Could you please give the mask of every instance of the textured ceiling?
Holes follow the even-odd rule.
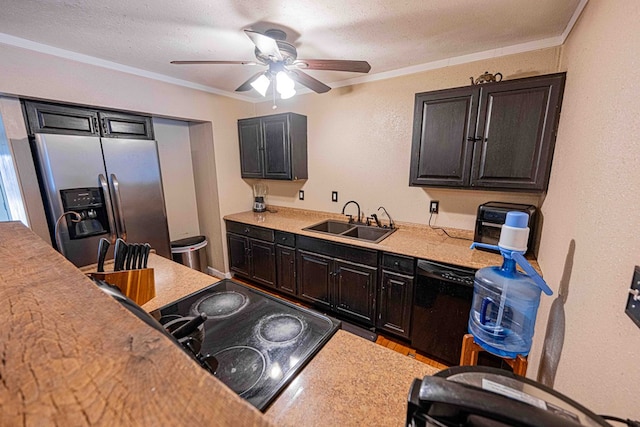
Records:
[[[272,27],[285,30],[288,41],[297,47],[299,59],[344,59],[367,60],[371,65],[370,75],[485,51],[560,37],[586,0],[291,0],[180,0],[0,0],[0,33],[210,87],[229,93],[261,68],[257,66],[229,65],[170,65],[170,60],[254,60],[253,45],[242,30],[248,28],[261,32]],[[357,73],[308,71],[310,75],[332,86],[361,75]],[[244,94],[254,96],[253,91]]]

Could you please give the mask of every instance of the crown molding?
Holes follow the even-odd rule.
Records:
[[[504,47],[425,63],[385,72],[376,73],[328,84],[331,88],[335,88],[388,79],[476,61],[494,58],[548,48],[563,45],[589,0],[580,0],[579,4],[561,35],[553,37]],[[252,103],[266,102],[266,100],[245,96],[204,85],[137,68],[55,47],[9,35],[4,33],[0,33],[0,43],[55,56],[83,63],[139,76],[231,98]],[[307,88],[301,88],[297,91],[300,95],[314,92]]]
[[[13,36],[4,33],[0,33],[0,43],[58,57],[74,61],[130,74],[189,88],[249,102],[256,102],[251,98],[208,86],[180,79],[134,67],[129,66],[87,55],[78,53],[44,44]]]

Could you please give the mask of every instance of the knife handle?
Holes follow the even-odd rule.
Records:
[[[149,243],[145,243],[144,246],[143,258],[142,263],[142,268],[147,268],[147,264],[151,248],[150,244]]]
[[[128,246],[126,242],[120,238],[118,238],[115,245],[114,252],[114,271],[121,271],[124,267],[125,259],[127,254]]]
[[[97,272],[104,272],[104,263],[107,252],[110,245],[110,241],[109,240],[105,238],[101,238],[99,242],[98,251],[97,268]]]
[[[138,245],[136,243],[132,243],[128,245],[128,250],[126,256],[126,270],[131,270],[133,267],[135,270],[135,258],[137,250]]]

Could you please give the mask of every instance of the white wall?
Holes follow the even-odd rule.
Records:
[[[568,74],[549,190],[542,208],[545,220],[538,259],[547,280],[556,292],[562,287],[566,302],[556,301],[550,324],[549,344],[555,341],[563,345],[555,379],[555,387],[596,412],[640,419],[640,406],[638,402],[640,379],[640,330],[624,312],[634,267],[640,264],[640,63],[640,2],[633,0],[590,0],[563,48],[562,65]],[[534,375],[539,364],[548,311],[554,298],[543,298],[530,368]]]
[[[191,146],[189,134],[189,123],[181,121],[157,118],[153,118],[153,123],[155,138],[157,142],[162,176],[164,194],[170,237],[171,241],[200,235],[194,176],[191,155]]]

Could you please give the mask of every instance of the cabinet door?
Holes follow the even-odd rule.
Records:
[[[376,326],[384,330],[405,338],[409,338],[412,303],[413,299],[413,277],[399,274],[383,270],[382,274],[380,290],[378,318]]]
[[[278,245],[276,248],[276,254],[277,288],[282,291],[296,296],[296,265],[295,261],[296,257],[296,252],[294,248]]]
[[[297,259],[297,265],[299,292],[299,297],[310,302],[329,309],[331,305],[330,296],[330,287],[333,275],[333,262],[331,258],[320,255],[298,250]]]
[[[107,112],[98,112],[101,126],[101,135],[105,137],[116,138],[153,139],[153,130],[151,118],[149,117],[127,114]]]
[[[262,118],[262,126],[264,145],[264,178],[269,179],[291,179],[291,155],[289,129],[289,120],[287,115],[276,115]]]
[[[410,169],[410,185],[459,186],[467,186],[469,181],[473,144],[473,137],[475,130],[479,89],[472,87],[461,88],[427,93],[417,94],[415,101],[413,134]]]
[[[30,134],[41,133],[49,133],[94,136],[98,136],[100,131],[98,125],[98,113],[94,110],[65,106],[35,102],[25,101],[24,106],[27,118]]]
[[[238,120],[238,128],[241,164],[241,174],[242,178],[262,178],[264,173],[263,158],[262,130],[261,126],[261,122],[259,118]]]
[[[248,238],[229,233],[227,233],[227,237],[229,257],[230,270],[245,277],[250,277],[249,253]]]
[[[480,187],[528,190],[546,190],[550,170],[561,97],[564,81],[564,75],[551,76],[496,84],[482,88],[477,135],[480,139],[475,145],[471,186]]]
[[[276,274],[275,263],[275,244],[253,239],[249,239],[250,251],[250,259],[251,279],[268,286],[275,287]]]
[[[339,260],[335,260],[335,294],[334,299],[335,309],[337,312],[370,325],[374,325],[375,311],[375,290],[377,273],[376,268],[359,265]]]

